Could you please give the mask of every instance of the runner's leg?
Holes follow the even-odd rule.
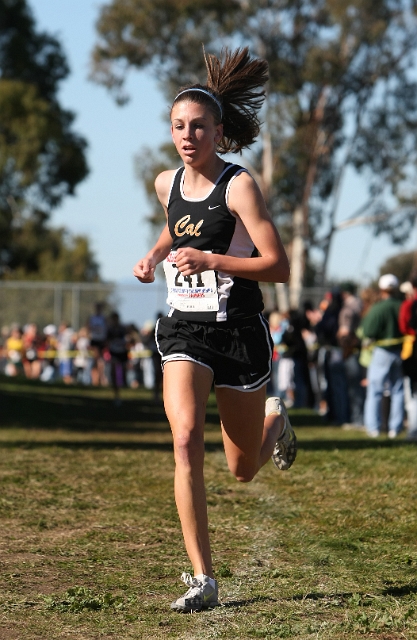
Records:
[[[222,425],[224,446],[229,469],[240,482],[248,482],[252,480],[259,470],[271,457],[276,443],[283,430],[285,422],[283,416],[274,414],[265,417],[266,385],[254,392],[242,392],[234,389],[222,387],[216,389],[217,402]]]
[[[165,410],[170,423],[173,436],[175,463],[175,497],[186,549],[194,570],[194,575],[204,574],[213,578],[211,553],[208,530],[207,510],[203,468],[204,464],[204,427],[207,401],[212,383],[212,373],[209,368],[187,361],[176,361],[165,363],[163,381]]]

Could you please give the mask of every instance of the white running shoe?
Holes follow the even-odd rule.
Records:
[[[218,597],[218,588],[217,581],[203,574],[197,576],[193,578],[189,573],[183,573],[181,577],[183,581],[189,588],[186,593],[171,604],[171,609],[181,613],[191,613],[219,606]]]
[[[267,399],[265,409],[265,415],[268,416],[272,414],[282,415],[285,421],[284,428],[276,443],[272,456],[272,460],[274,464],[278,469],[283,471],[289,469],[295,460],[297,453],[297,439],[290,422],[284,402],[278,397],[271,397]]]

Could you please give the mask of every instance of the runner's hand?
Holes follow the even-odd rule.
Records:
[[[150,283],[154,282],[155,278],[155,264],[153,260],[147,258],[143,258],[136,264],[133,270],[134,276],[141,282],[146,283]]]
[[[188,247],[177,249],[175,262],[178,269],[183,276],[187,276],[201,273],[209,269],[209,258],[211,254],[195,249]]]

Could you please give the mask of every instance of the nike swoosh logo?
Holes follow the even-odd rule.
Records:
[[[208,206],[208,209],[211,210],[219,207],[222,205],[218,205],[214,206]]]

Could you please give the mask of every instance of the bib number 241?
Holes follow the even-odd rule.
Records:
[[[181,279],[186,283],[187,283],[189,288],[195,287],[199,288],[205,286],[201,276],[201,274],[191,275],[187,276],[183,276],[177,267],[175,263],[172,263],[172,267],[176,269],[176,273],[174,281],[176,287],[182,287]],[[196,280],[193,284],[193,279]]]
[[[210,270],[197,274],[183,276],[177,267],[175,260],[176,252],[172,251],[164,262],[164,269],[167,282],[168,292],[168,304],[179,310],[188,311],[211,311],[218,310],[217,280],[215,272]]]

